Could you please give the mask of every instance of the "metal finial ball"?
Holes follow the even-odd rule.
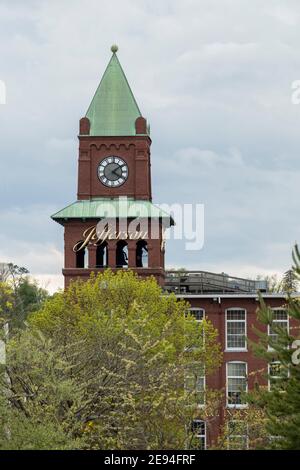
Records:
[[[115,53],[118,51],[118,46],[114,44],[114,45],[111,46],[111,50],[114,54]]]

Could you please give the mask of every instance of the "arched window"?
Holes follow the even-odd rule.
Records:
[[[227,379],[226,377],[227,401],[227,406],[236,408],[241,407],[246,407],[247,403],[243,394],[248,391],[247,378],[247,363],[240,361],[231,361],[226,363],[226,371]]]
[[[97,246],[96,253],[96,268],[108,267],[108,246],[107,242],[104,242]]]
[[[144,240],[139,240],[136,245],[136,267],[140,267],[147,268],[148,266],[148,251],[147,242]]]
[[[116,250],[116,266],[119,267],[128,267],[128,246],[126,242],[122,240],[121,239],[118,243],[117,241]]]
[[[226,335],[226,350],[230,350],[237,351],[247,350],[247,313],[245,309],[237,307],[233,307],[225,310],[226,316],[226,323],[225,327]]]
[[[87,268],[88,266],[88,254],[86,246],[85,248],[81,249],[78,251],[76,251],[76,268]]]

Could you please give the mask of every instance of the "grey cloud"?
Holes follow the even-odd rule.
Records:
[[[300,6],[297,0],[278,1],[242,0],[196,0],[153,2],[146,0],[116,0],[112,3],[93,0],[14,1],[2,0],[0,7],[0,78],[7,83],[7,105],[0,105],[0,213],[1,259],[16,256],[28,264],[33,273],[56,276],[61,270],[61,257],[46,254],[62,251],[62,229],[49,219],[50,214],[75,199],[77,179],[77,144],[78,121],[85,112],[110,56],[109,46],[115,42],[119,44],[119,57],[143,113],[152,124],[152,164],[154,197],[157,202],[203,202],[206,208],[206,240],[204,249],[197,253],[185,252],[183,243],[170,241],[168,245],[167,264],[172,265],[242,272],[282,271],[289,265],[292,244],[299,238],[299,132],[300,106],[291,105],[291,82],[300,78]],[[22,234],[14,234],[21,224],[24,228]],[[23,258],[24,250],[35,255]]]

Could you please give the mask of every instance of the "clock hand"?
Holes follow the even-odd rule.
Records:
[[[122,175],[122,170],[120,175],[120,173],[121,167],[117,167],[116,169],[112,170],[112,174],[113,172],[116,176],[121,177]]]
[[[107,176],[108,178],[113,175],[118,176],[115,172],[117,168],[111,169],[113,168],[108,168],[107,171]]]

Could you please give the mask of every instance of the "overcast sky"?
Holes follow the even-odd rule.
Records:
[[[59,0],[0,0],[0,79],[7,84],[7,103],[0,106],[0,260],[26,266],[41,283],[52,289],[62,285],[63,243],[63,228],[50,219],[50,215],[75,200],[77,180],[78,121],[85,113],[111,55],[110,46],[116,42],[119,47],[118,56],[142,112],[151,124],[152,150],[152,170],[154,202],[205,203],[205,242],[203,250],[187,253],[181,241],[170,241],[167,246],[167,266],[226,272],[232,275],[251,276],[283,272],[290,266],[292,245],[300,238],[299,202],[300,198],[300,106],[291,103],[291,83],[300,78],[300,0],[164,0],[159,2],[151,0]]]

